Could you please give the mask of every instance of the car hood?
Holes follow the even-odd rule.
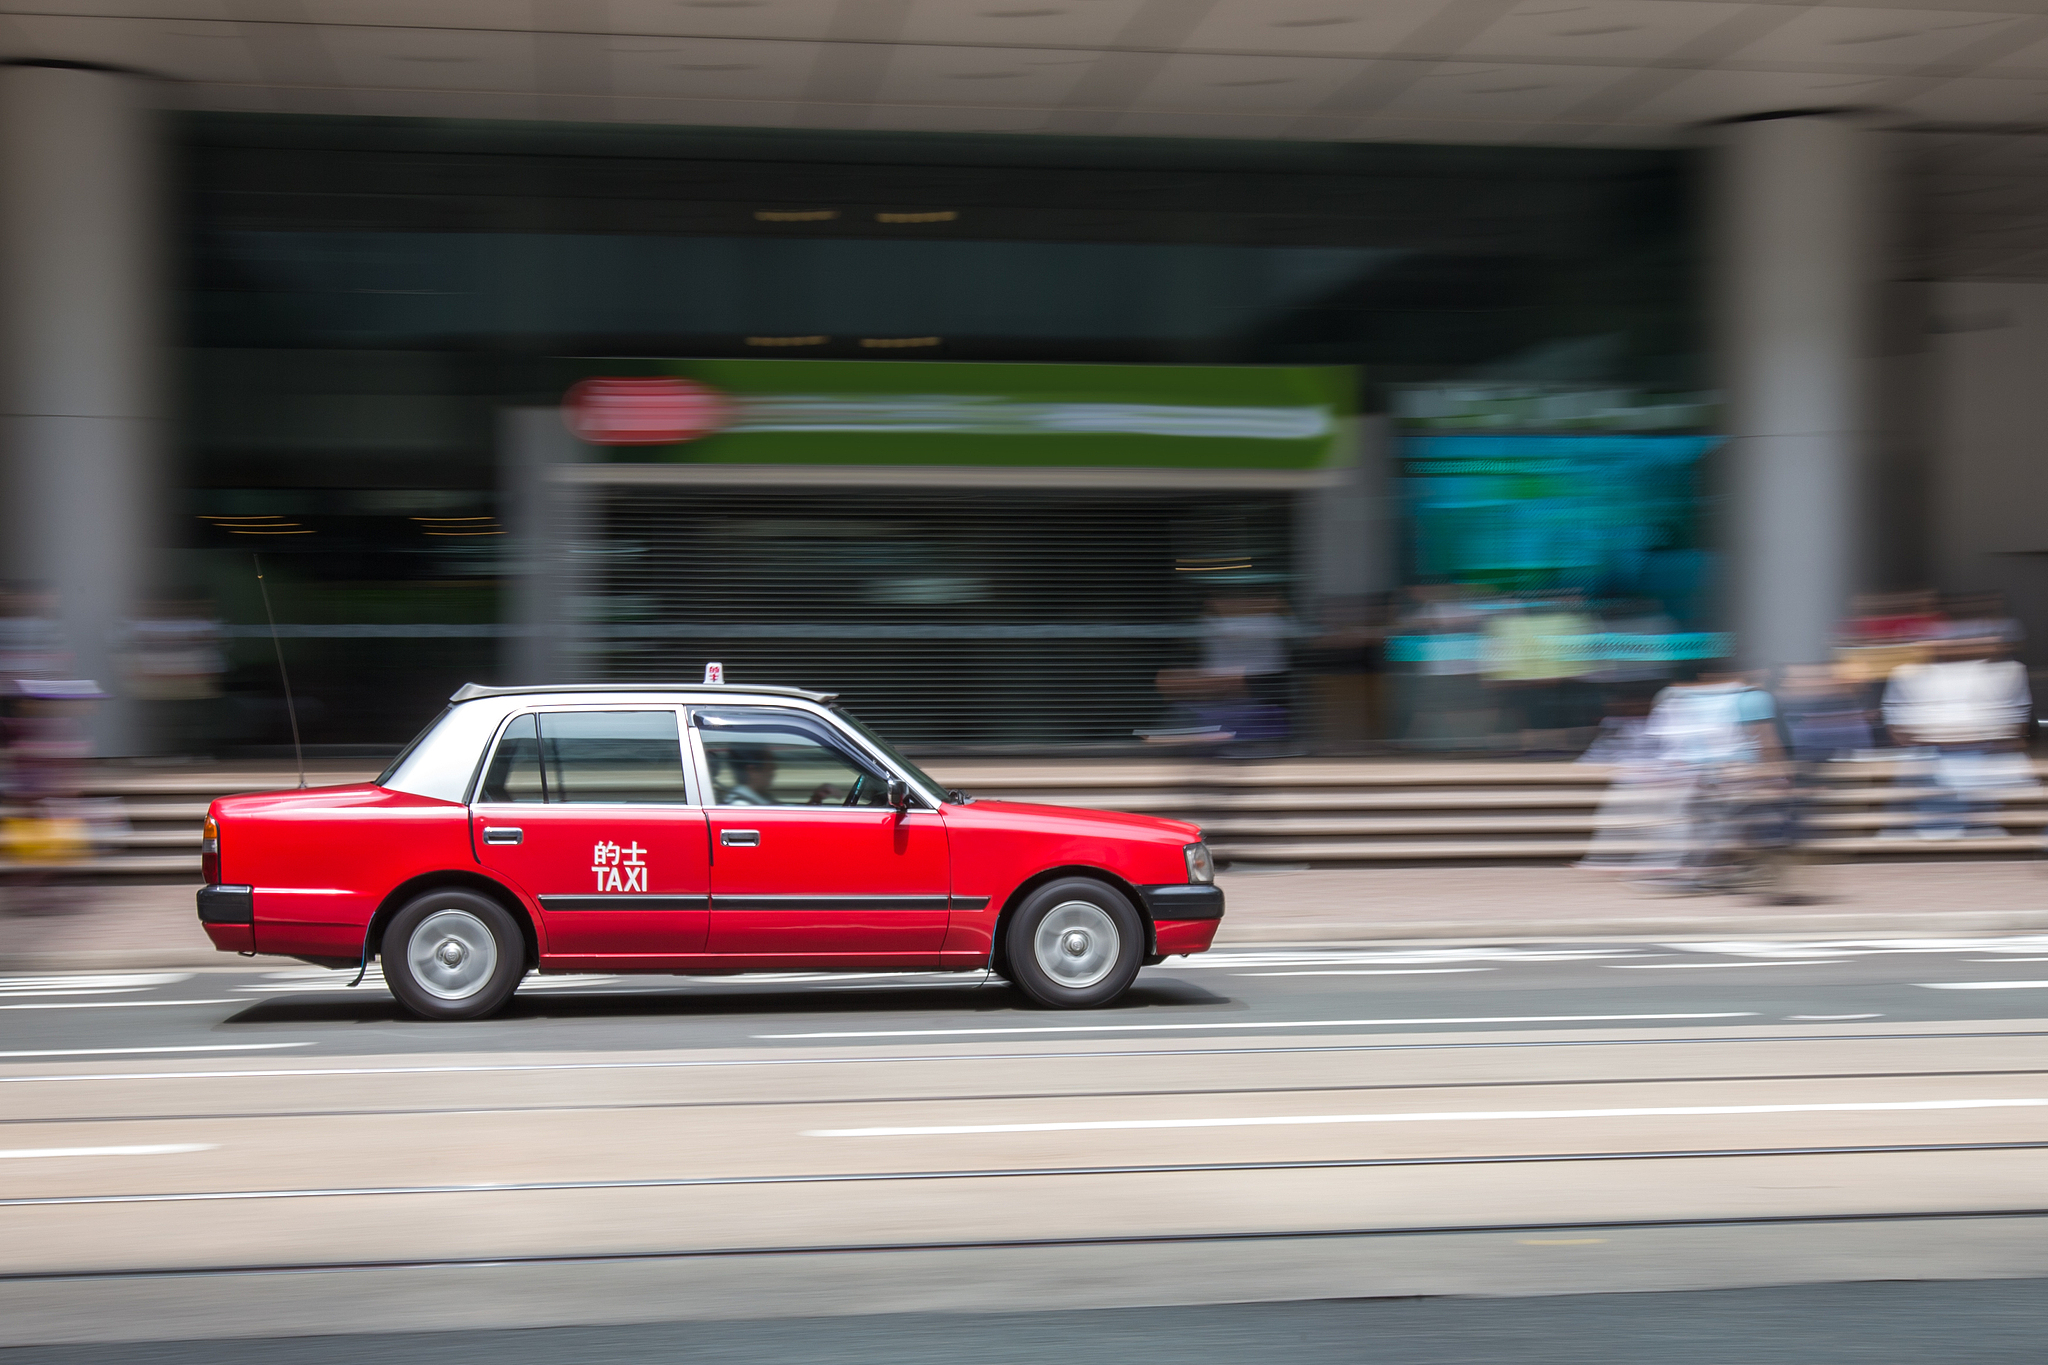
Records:
[[[1040,827],[1055,826],[1071,832],[1113,837],[1151,837],[1182,844],[1192,842],[1202,837],[1199,827],[1188,822],[1132,813],[991,799],[976,799],[966,809],[983,818],[1013,817]]]

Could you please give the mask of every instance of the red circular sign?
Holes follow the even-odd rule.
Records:
[[[612,446],[663,445],[691,441],[716,432],[731,421],[732,406],[722,393],[689,380],[674,378],[591,378],[575,384],[563,400],[564,419],[571,432],[587,443]]]

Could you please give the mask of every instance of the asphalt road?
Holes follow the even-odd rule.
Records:
[[[979,977],[533,978],[501,1018],[457,1026],[408,1020],[378,983],[274,962],[214,971],[0,978],[0,1342],[29,1359],[187,1360],[308,1359],[369,1331],[398,1360],[556,1359],[931,1359],[964,1329],[1039,1343],[1002,1359],[1093,1358],[1091,1341],[1150,1340],[1114,1359],[1247,1359],[1246,1340],[1295,1341],[1304,1360],[1478,1361],[1502,1332],[1532,1361],[1550,1339],[1629,1342],[1650,1302],[1670,1304],[1655,1354],[1580,1350],[1572,1360],[1698,1360],[1789,1303],[1839,1327],[1830,1356],[1754,1325],[1743,1360],[1925,1358],[1842,1353],[1876,1329],[1854,1281],[1926,1280],[1910,1302],[1994,1324],[1948,1342],[1943,1358],[2004,1360],[2005,1342],[2040,1339],[2031,1277],[2048,1270],[2048,938],[1938,941],[1601,942],[1230,951],[1149,969],[1118,1010],[1050,1015]]]

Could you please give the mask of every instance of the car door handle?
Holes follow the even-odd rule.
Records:
[[[737,847],[758,847],[761,841],[760,831],[756,830],[746,830],[732,829],[720,831],[720,842],[722,846]]]
[[[483,832],[483,843],[491,845],[520,845],[523,841],[523,829],[516,827],[484,827]]]

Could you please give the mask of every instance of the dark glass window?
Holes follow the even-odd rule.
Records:
[[[527,714],[514,720],[504,733],[483,782],[479,797],[482,802],[516,803],[546,801],[546,794],[540,761],[536,717]]]
[[[552,713],[540,716],[541,745],[548,799],[555,802],[592,803],[688,804],[676,714],[668,710]]]
[[[838,737],[807,717],[764,708],[695,712],[712,772],[717,805],[794,805],[877,806],[887,803],[886,778],[869,763],[854,756]]]

